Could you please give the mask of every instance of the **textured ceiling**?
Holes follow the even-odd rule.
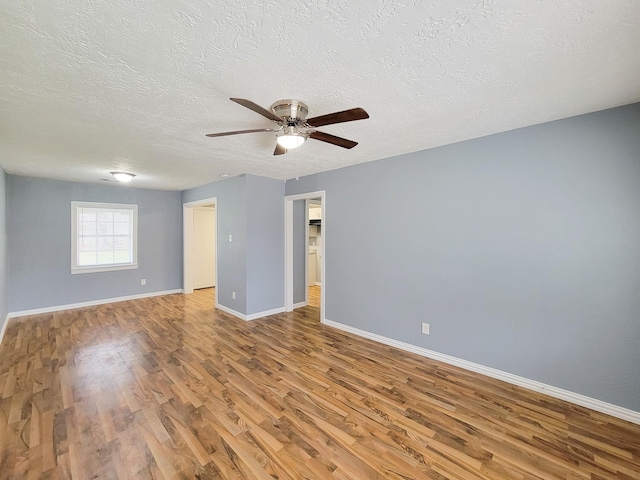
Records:
[[[218,180],[221,174],[249,173],[282,179],[314,173],[624,104],[640,101],[640,2],[636,0],[514,0],[406,1],[328,0],[314,2],[282,1],[110,0],[13,0],[0,3],[0,163],[7,173],[85,182],[99,182],[113,170],[127,170],[138,174],[131,186],[179,190]],[[206,133],[273,126],[268,120],[228,100],[230,96],[246,98],[268,108],[276,99],[296,98],[310,105],[309,117],[360,106],[372,116],[367,120],[325,127],[321,130],[361,142],[351,151],[313,140],[283,156],[273,157],[274,135],[265,133],[207,139]]]

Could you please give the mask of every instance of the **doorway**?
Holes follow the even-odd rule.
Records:
[[[196,201],[183,204],[183,287],[185,294],[193,293],[194,289],[209,288],[215,288],[218,282],[217,267],[218,263],[217,258],[217,198],[214,197]],[[217,295],[214,303],[218,306]]]
[[[305,201],[308,214],[308,236],[306,242],[308,253],[307,259],[306,278],[307,278],[306,287],[308,293],[307,298],[307,305],[319,308],[321,295],[322,261],[322,204],[320,198],[313,198]]]
[[[319,297],[320,321],[324,322],[325,316],[326,279],[325,268],[325,254],[327,238],[326,231],[326,195],[324,190],[302,194],[285,196],[285,311],[291,311],[295,308],[310,304],[310,297],[317,293]],[[304,302],[294,301],[294,290],[299,290],[300,282],[304,285],[305,295]],[[320,217],[320,226],[321,238],[318,242],[318,222],[310,226],[310,214],[315,216],[316,212]],[[300,209],[294,207],[300,200],[304,201],[304,215],[298,214]],[[300,258],[304,259],[304,269],[302,275],[294,266],[300,263]],[[304,242],[299,241],[298,235],[294,239],[294,232],[299,232],[302,227],[304,232]],[[315,265],[315,276],[312,270]],[[310,293],[310,287],[315,291]]]
[[[193,289],[215,288],[216,280],[216,236],[215,205],[206,205],[193,208]]]

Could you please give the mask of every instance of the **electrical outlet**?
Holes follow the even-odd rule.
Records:
[[[426,335],[429,335],[429,324],[427,323],[422,323],[422,333]]]
[[[228,238],[229,243],[232,243],[233,239],[232,234],[230,234],[229,233]]]
[[[144,278],[140,280],[140,285],[144,286],[145,284],[146,286],[146,278],[145,280]]]
[[[236,299],[236,293],[234,290],[232,293],[232,299]]]

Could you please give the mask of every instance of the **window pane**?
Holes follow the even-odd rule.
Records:
[[[130,251],[128,250],[116,250],[115,249],[113,258],[115,263],[131,263],[131,258]]]
[[[113,233],[113,222],[99,221],[97,224],[97,231],[98,235],[112,235]]]
[[[116,235],[128,235],[130,234],[130,230],[131,228],[129,223],[116,222],[115,224],[114,222],[114,228],[113,233]]]
[[[129,237],[114,237],[113,240],[114,249],[119,250],[130,250],[131,248],[131,241]]]
[[[94,222],[96,221],[96,217],[95,213],[81,213],[79,216],[80,221],[85,222]]]
[[[99,251],[97,254],[97,264],[101,265],[114,263],[114,258],[113,251]]]
[[[97,220],[100,222],[112,222],[113,220],[113,212],[109,211],[98,210],[97,216]]]
[[[80,235],[83,236],[87,236],[96,235],[96,223],[94,222],[82,222],[80,225]]]
[[[95,252],[79,252],[78,257],[78,265],[81,266],[94,265],[96,264],[97,256]]]
[[[79,251],[95,251],[97,246],[97,238],[95,237],[81,237],[79,242],[78,243],[78,247]]]
[[[115,212],[114,210],[114,215],[113,220],[116,222],[124,222],[129,223],[131,219],[131,214],[132,213],[121,210],[120,211],[116,210]]]
[[[113,250],[113,237],[98,237],[97,242],[97,250],[100,251],[109,251]]]

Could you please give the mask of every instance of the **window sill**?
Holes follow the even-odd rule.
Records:
[[[71,274],[79,274],[94,273],[115,271],[135,269],[139,268],[137,264],[128,264],[124,265],[113,265],[99,266],[85,267],[71,268]]]

